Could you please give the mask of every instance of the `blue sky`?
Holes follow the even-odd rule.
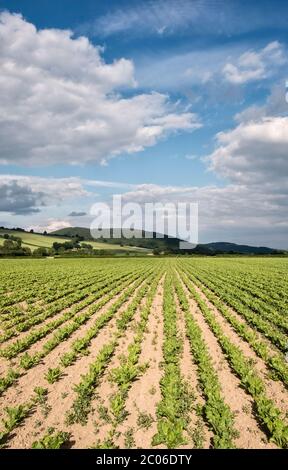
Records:
[[[124,194],[127,200],[175,202],[184,200],[199,202],[200,226],[200,242],[220,240],[269,245],[287,248],[287,192],[285,179],[288,175],[287,152],[288,123],[285,90],[287,75],[287,48],[288,4],[284,1],[235,1],[209,0],[91,1],[48,0],[0,1],[1,14],[0,31],[2,63],[0,102],[2,128],[0,150],[1,225],[19,225],[49,230],[70,225],[90,225],[89,209],[93,201],[106,200],[115,192]],[[87,212],[87,216],[69,217],[73,210]]]

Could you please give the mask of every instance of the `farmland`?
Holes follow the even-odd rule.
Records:
[[[136,259],[56,259],[0,260],[0,444],[2,448],[257,448],[265,449],[288,448],[288,374],[287,353],[288,307],[287,258],[202,258],[198,257],[160,258],[149,257]]]
[[[38,248],[51,248],[54,242],[62,243],[71,241],[71,238],[48,235],[46,236],[42,234],[33,233],[22,231],[13,230],[5,229],[0,229],[0,246],[4,244],[5,239],[3,238],[4,234],[9,234],[7,235],[21,238],[23,247],[29,248],[32,252]],[[88,243],[95,249],[100,250],[111,250],[128,251],[143,252],[147,252],[148,250],[144,248],[114,244],[110,243],[104,243],[100,241],[90,241],[82,242],[79,244]]]

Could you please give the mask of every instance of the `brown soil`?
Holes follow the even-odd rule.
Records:
[[[190,414],[190,421],[188,429],[190,434],[186,433],[187,444],[180,447],[184,448],[189,448],[194,447],[194,443],[191,437],[191,431],[195,432],[200,424],[203,434],[203,448],[209,448],[213,434],[201,417],[197,416],[195,409],[197,405],[203,406],[205,399],[202,394],[201,387],[198,380],[197,367],[192,356],[189,341],[186,335],[186,328],[184,316],[181,310],[177,296],[175,294],[175,298],[178,314],[178,326],[179,336],[183,345],[180,363],[180,368],[181,374],[191,390],[195,398],[193,405],[193,409]],[[196,304],[194,310],[193,314],[195,314]]]
[[[217,321],[220,325],[225,335],[232,341],[235,346],[239,347],[245,356],[247,358],[253,361],[253,366],[265,384],[266,388],[266,394],[283,413],[284,416],[288,411],[288,392],[282,382],[269,379],[270,371],[263,360],[259,358],[248,343],[240,337],[237,334],[229,323],[206,297],[204,293],[196,286],[194,286],[198,293],[205,302],[209,308],[214,314]]]
[[[162,312],[163,296],[163,285],[164,279],[160,281],[155,298],[152,303],[148,323],[148,327],[142,343],[141,353],[139,359],[140,364],[147,362],[149,363],[149,367],[141,377],[133,383],[129,391],[126,401],[126,409],[129,413],[127,417],[124,421],[117,429],[121,434],[116,441],[117,445],[121,448],[125,448],[125,433],[133,428],[134,431],[135,447],[140,448],[152,448],[151,442],[153,437],[157,432],[156,415],[157,404],[161,400],[160,381],[163,373],[160,366],[163,359],[162,347],[163,341],[163,316]],[[137,421],[140,412],[153,416],[153,421],[148,429],[139,428]]]
[[[83,335],[88,328],[87,323],[85,326],[85,331],[81,330],[81,333],[78,329],[68,341],[62,343],[46,357],[42,363],[32,369],[24,376],[19,379],[17,386],[7,390],[0,399],[0,408],[3,414],[4,406],[15,406],[16,403],[23,403],[28,401],[32,397],[35,386],[41,386],[49,390],[47,405],[51,407],[51,411],[45,421],[46,428],[50,426],[56,426],[60,418],[62,419],[62,426],[67,427],[64,425],[65,417],[65,413],[71,406],[75,394],[72,388],[73,384],[78,383],[82,374],[87,373],[90,364],[96,357],[101,348],[116,329],[116,320],[122,312],[132,300],[139,287],[135,291],[134,295],[120,308],[112,320],[101,329],[96,338],[91,341],[89,349],[89,355],[79,357],[76,362],[69,367],[65,369],[65,374],[59,382],[49,385],[44,376],[48,369],[58,365],[59,357],[65,352],[69,351],[69,347],[73,341]],[[9,441],[9,447],[30,447],[34,439],[35,425],[38,422],[44,420],[39,409],[34,414],[25,420],[25,426],[16,429],[14,438]],[[97,312],[97,316],[109,308],[108,304]],[[114,302],[118,299],[116,297],[110,302]]]
[[[195,308],[195,302],[183,282],[182,285],[187,295],[191,309],[191,312],[195,312],[193,316],[201,329],[203,337],[208,348],[210,355],[213,359],[213,365],[217,373],[225,401],[234,415],[235,427],[239,433],[239,437],[234,440],[237,448],[253,449],[268,448],[275,448],[275,445],[267,442],[266,435],[261,430],[257,421],[252,412],[253,406],[253,399],[241,388],[241,384],[238,378],[233,374],[221,349],[216,338],[210,329],[203,316],[199,308]]]

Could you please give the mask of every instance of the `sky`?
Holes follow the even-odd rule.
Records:
[[[142,205],[146,202],[197,202],[199,206],[199,242],[226,241],[288,249],[288,69],[288,5],[287,1],[205,0],[112,0],[107,1],[33,0],[0,0],[0,226],[50,231],[69,226],[90,226],[93,219],[90,208],[97,202],[110,202],[113,194],[121,194],[126,202],[137,202]]]

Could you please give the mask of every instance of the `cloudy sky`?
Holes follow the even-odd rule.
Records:
[[[123,194],[125,201],[148,202],[199,202],[200,242],[225,241],[288,248],[288,8],[287,1],[203,0],[112,0],[108,2],[57,0],[0,1],[0,225],[52,230],[73,225],[89,226],[93,217],[89,213],[94,202],[111,201],[112,194]]]

